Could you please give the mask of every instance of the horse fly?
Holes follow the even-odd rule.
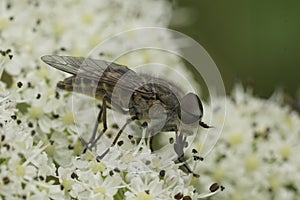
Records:
[[[49,55],[41,57],[42,61],[55,68],[73,75],[57,83],[57,87],[64,90],[81,93],[103,101],[95,124],[91,138],[87,141],[81,138],[86,150],[91,150],[96,144],[107,129],[107,117],[106,119],[107,108],[120,112],[129,116],[126,122],[121,128],[114,139],[110,147],[105,150],[101,155],[97,156],[98,162],[109,152],[110,148],[116,145],[119,138],[127,125],[134,121],[139,120],[146,128],[149,137],[160,131],[175,131],[174,151],[176,152],[178,161],[181,162],[188,172],[197,177],[198,175],[194,173],[184,159],[184,148],[188,147],[187,140],[187,136],[194,134],[191,127],[200,126],[204,128],[211,127],[201,121],[203,114],[203,107],[201,101],[197,95],[193,93],[183,94],[176,86],[166,81],[143,74],[139,75],[125,66],[110,62],[88,58],[67,56]],[[98,131],[98,127],[101,122],[103,123],[103,129]]]

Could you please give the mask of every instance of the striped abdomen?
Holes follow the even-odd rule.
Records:
[[[87,78],[83,78],[76,76],[72,76],[67,78],[62,81],[59,81],[57,84],[57,88],[68,91],[73,92],[84,94],[98,99],[102,100],[103,96],[109,92],[110,91],[106,85],[105,83],[98,83],[97,81],[88,79]]]

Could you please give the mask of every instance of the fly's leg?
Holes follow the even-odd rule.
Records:
[[[105,157],[105,156],[110,150],[110,148],[114,147],[118,141],[119,138],[128,124],[129,124],[137,118],[131,118],[129,119],[128,119],[121,129],[119,131],[117,134],[117,135],[114,139],[110,147],[108,147],[100,156],[96,156],[98,157],[96,158],[98,162]]]
[[[189,173],[193,174],[194,177],[199,177],[199,175],[193,172],[189,165],[188,164],[184,159],[184,149],[187,145],[187,140],[186,142],[187,136],[183,136],[183,134],[181,133],[176,132],[176,140],[174,144],[174,150],[176,153],[178,157],[179,158],[177,158],[179,162],[183,163],[183,165]]]
[[[92,135],[89,141],[90,142],[86,142],[82,137],[81,140],[85,147],[84,151],[85,153],[87,149],[91,150],[96,144],[105,132],[107,129],[107,118],[106,111],[107,113],[107,108],[106,104],[107,98],[104,96],[103,100],[102,105],[98,114],[96,123],[95,123]],[[99,124],[101,123],[101,119],[102,117],[103,124],[103,128],[100,132],[97,137],[96,137],[98,130]]]

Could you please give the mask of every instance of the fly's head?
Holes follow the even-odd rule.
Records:
[[[210,128],[210,126],[209,126],[203,122],[202,123],[203,111],[203,107],[202,103],[200,99],[196,94],[192,93],[187,93],[180,101],[180,112],[178,112],[178,116],[181,122],[183,127],[192,127],[200,125],[201,126],[204,128]]]

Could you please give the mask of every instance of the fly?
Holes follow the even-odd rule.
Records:
[[[183,94],[177,87],[161,79],[148,76],[149,75],[139,75],[135,72],[127,67],[116,63],[88,58],[67,56],[49,55],[41,57],[42,61],[55,68],[73,75],[72,76],[58,82],[57,87],[63,90],[80,93],[102,100],[102,104],[95,123],[92,135],[89,141],[82,140],[86,150],[91,150],[107,130],[107,116],[106,118],[107,109],[111,109],[129,116],[126,122],[119,130],[110,147],[103,153],[96,158],[98,162],[109,152],[110,148],[116,145],[119,138],[127,125],[137,120],[142,124],[147,126],[147,133],[150,137],[160,131],[174,131],[175,135],[174,150],[178,157],[178,161],[183,163],[186,169],[195,176],[197,176],[183,159],[184,155],[184,148],[187,147],[187,136],[193,134],[190,127],[200,126],[204,128],[211,127],[201,121],[203,114],[203,107],[200,98],[194,93]],[[101,122],[103,123],[103,129],[98,132],[98,127]]]

